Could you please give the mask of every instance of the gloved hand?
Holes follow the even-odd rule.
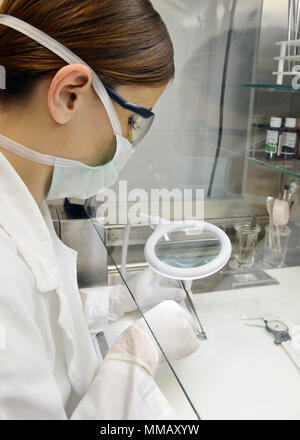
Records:
[[[157,273],[150,268],[148,268],[137,274],[131,277],[127,282],[128,286],[130,289],[140,308],[156,305],[165,300],[173,300],[179,302],[183,302],[186,296],[184,291],[180,286],[179,281],[166,278]],[[136,309],[136,305],[126,287],[122,285],[112,287],[109,300],[109,316],[110,320],[114,320],[126,313]]]
[[[167,300],[145,313],[145,317],[158,341],[167,358],[171,360],[175,360],[185,358],[195,352],[199,347],[199,341],[196,336],[197,328],[191,314],[174,301]],[[153,377],[159,364],[163,363],[165,359],[161,351],[143,318],[141,318],[122,333],[109,350],[104,362],[111,359],[120,360],[136,363],[144,367]]]

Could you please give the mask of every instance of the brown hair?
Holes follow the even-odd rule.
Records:
[[[97,72],[104,83],[113,87],[119,84],[164,85],[175,75],[173,46],[166,27],[160,16],[154,9],[149,0],[3,0],[0,7],[0,13],[12,15],[27,22],[43,31],[67,47],[87,63]],[[10,101],[24,98],[31,92],[38,79],[53,74],[67,63],[33,40],[13,29],[0,24],[0,64],[6,68],[6,90],[0,91],[0,100]]]

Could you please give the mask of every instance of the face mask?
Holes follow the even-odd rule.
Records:
[[[120,171],[124,167],[134,150],[132,145],[127,139],[122,136],[122,132],[119,120],[111,100],[102,82],[95,72],[82,60],[68,49],[46,34],[27,23],[15,17],[3,14],[0,14],[0,23],[16,30],[26,35],[52,51],[69,64],[82,64],[88,67],[92,73],[92,84],[95,91],[102,102],[108,114],[117,142],[115,156],[109,163],[95,167],[91,167],[80,162],[68,159],[42,154],[32,150],[4,136],[0,135],[0,145],[4,148],[16,154],[29,160],[48,165],[54,166],[54,172],[50,189],[46,197],[49,200],[71,197],[85,199],[94,196],[98,193],[103,191],[112,185],[118,180]]]
[[[89,198],[103,191],[114,184],[118,180],[120,172],[125,165],[132,154],[133,150],[132,146],[126,138],[116,135],[117,141],[116,152],[113,159],[105,164],[97,167],[91,167],[80,162],[39,153],[24,146],[0,134],[0,144],[3,148],[28,160],[55,167],[51,186],[46,198],[48,200],[52,200],[69,197],[84,199]]]

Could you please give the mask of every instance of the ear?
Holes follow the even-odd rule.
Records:
[[[48,104],[49,110],[55,122],[62,125],[68,123],[77,109],[79,100],[83,95],[83,94],[88,92],[92,83],[92,72],[87,66],[80,64],[71,64],[60,69],[56,74],[51,83],[48,95]]]

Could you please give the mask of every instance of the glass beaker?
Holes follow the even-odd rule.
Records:
[[[257,241],[258,235],[261,229],[259,225],[255,224],[254,226],[250,221],[234,225],[234,227],[237,233],[238,241],[238,252],[237,259],[240,265],[249,267],[254,265],[255,257],[255,250],[257,245]]]
[[[273,226],[270,230],[269,224],[265,228],[264,256],[264,263],[265,263],[273,267],[282,267],[284,264],[288,246],[289,237],[291,233],[291,229],[287,226],[280,226],[277,228]]]

